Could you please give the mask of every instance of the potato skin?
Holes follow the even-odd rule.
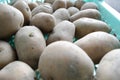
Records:
[[[101,17],[100,12],[98,10],[92,9],[84,9],[86,10],[82,10],[78,12],[70,17],[70,21],[72,22],[80,18],[85,17],[97,19],[100,19]]]
[[[83,4],[85,3],[84,0],[76,0],[74,4],[74,6],[80,10]]]
[[[108,52],[114,49],[120,48],[120,43],[118,39],[114,36],[111,34],[105,32],[99,31],[95,32],[90,33],[82,38],[76,41],[75,44],[84,50],[89,56],[91,58],[95,64],[98,64],[102,57]]]
[[[28,5],[25,1],[19,0],[21,1],[17,1],[13,6],[22,12],[24,17],[24,25],[29,25],[31,17],[32,17],[31,11]]]
[[[0,39],[0,69],[1,69],[7,65],[8,64],[16,60],[17,60],[17,56],[15,52],[8,42],[4,41],[1,41]]]
[[[52,43],[46,47],[41,56],[40,57],[39,64],[39,68],[38,68],[41,74],[41,77],[46,80],[52,80],[50,79],[55,80],[91,80],[93,75],[94,66],[93,63],[86,53],[80,48],[72,43],[65,41],[59,41]]]
[[[35,2],[29,2],[28,5],[31,11],[36,7],[39,5]]]
[[[107,25],[108,24],[104,22],[96,19],[88,18],[81,18],[73,22],[76,28],[76,30],[75,35],[77,39],[78,37],[78,39],[83,37],[88,34],[92,32],[98,31],[102,31],[110,33],[111,32],[111,28]]]
[[[46,43],[42,33],[37,27],[33,26],[25,26],[22,28],[16,33],[15,38],[15,45],[18,57],[19,60],[24,62],[30,65],[33,69],[37,69],[39,58],[42,53],[42,52],[46,46]]]
[[[54,16],[50,14],[46,13],[42,13],[44,12],[40,13],[39,13],[32,17],[31,22],[30,20],[30,24],[35,26],[39,28],[43,33],[48,33],[52,31],[56,24],[56,20]]]
[[[0,72],[0,80],[34,80],[35,74],[34,70],[27,64],[23,62],[19,61],[15,61],[13,62],[12,62],[5,66]]]
[[[17,9],[9,5],[5,4],[0,4],[0,29],[1,27],[0,32],[1,33],[3,34],[0,34],[0,39],[7,39],[8,38],[15,33],[23,26],[24,20],[23,14]]]
[[[99,64],[99,67],[97,69],[95,78],[97,79],[95,80],[119,80],[120,78],[120,68],[119,70],[120,62],[119,64],[120,60],[120,49],[116,49],[112,50],[105,55],[102,59]]]

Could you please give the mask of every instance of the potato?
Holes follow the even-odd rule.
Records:
[[[25,1],[27,3],[30,1],[28,0],[11,0],[10,3],[10,5],[12,5],[18,1]]]
[[[68,11],[70,14],[70,16],[74,15],[75,13],[79,12],[79,9],[75,7],[70,7],[69,6]]]
[[[53,13],[53,9],[51,5],[47,3],[48,4],[42,4],[38,6],[32,10],[32,16],[33,16],[41,12],[49,13],[52,14]]]
[[[5,4],[0,4],[0,31],[1,35],[0,33],[0,39],[6,39],[18,31],[21,27],[22,25],[23,27],[24,19],[23,14],[17,9],[9,5]]]
[[[102,57],[108,52],[114,49],[120,48],[120,43],[118,39],[112,35],[108,33],[100,31],[98,31],[96,32],[90,33],[84,37],[76,41],[75,44],[84,50],[89,56],[91,58],[95,64],[98,64]]]
[[[17,1],[13,6],[22,12],[24,17],[24,25],[28,25],[30,21],[32,14],[31,16],[31,11],[28,5],[25,1],[19,0],[21,1]]]
[[[16,60],[17,58],[15,51],[14,51],[8,42],[4,41],[1,41],[0,39],[0,69],[1,69],[8,64]]]
[[[37,69],[39,58],[42,53],[42,52],[46,46],[45,40],[42,33],[41,32],[37,27],[33,26],[25,26],[22,28],[16,33],[15,38],[15,45],[18,57],[19,60],[24,62],[30,65],[33,69]]]
[[[107,33],[111,32],[111,29],[105,22],[98,20],[90,18],[81,18],[73,22],[76,28],[76,30],[75,35],[78,39],[92,32],[99,31],[109,32]]]
[[[76,0],[74,4],[76,8],[81,9],[81,6],[86,2],[83,0]]]
[[[120,68],[119,70],[120,62],[120,49],[115,49],[111,51],[106,54],[102,59],[99,64],[99,67],[97,68],[96,75],[96,80],[119,80],[120,78]]]
[[[31,11],[36,7],[39,5],[35,2],[29,2],[28,5]]]
[[[3,68],[0,72],[0,80],[34,80],[35,74],[34,70],[27,64],[23,62],[19,61],[15,61],[8,64],[8,65]]]
[[[66,8],[67,7],[66,0],[55,0],[52,6],[53,7],[53,11],[55,11],[60,8]]]
[[[55,26],[53,31],[52,34],[50,34],[49,38],[48,36],[47,44],[49,44],[53,42],[61,40],[65,40],[68,41],[73,42],[73,40],[75,32],[75,25],[74,24],[70,22],[65,20],[66,21],[63,21],[59,23]]]
[[[55,0],[44,0],[45,3],[48,3],[53,4]]]
[[[78,12],[70,17],[70,21],[72,21],[72,22],[80,18],[85,17],[97,19],[100,19],[101,17],[100,12],[98,10],[92,9],[84,9],[86,10],[82,10]]]
[[[62,21],[65,20],[69,20],[70,16],[70,14],[67,9],[63,8],[59,8],[61,9],[57,9],[53,14],[53,15],[56,19],[56,24],[57,24]]]
[[[70,0],[66,0],[66,3],[67,7],[65,8],[73,7],[74,5],[74,3]]]
[[[40,55],[39,65],[38,69],[41,74],[41,77],[45,80],[92,80],[94,68],[93,62],[92,61],[84,51],[80,48],[72,43],[65,41],[59,41],[52,43],[46,47],[41,56]]]
[[[30,22],[31,25],[34,25],[39,28],[42,32],[47,33],[51,32],[55,26],[56,22],[55,24],[56,21],[54,16],[50,14],[46,13],[39,13],[34,16],[32,18]]]
[[[98,7],[96,3],[92,2],[86,2],[83,6],[82,4],[81,10],[90,9],[97,9],[98,11]]]

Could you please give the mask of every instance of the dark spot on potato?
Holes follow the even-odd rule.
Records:
[[[31,34],[30,32],[29,37],[33,37],[34,36],[32,32]]]
[[[27,11],[29,11],[29,8],[26,8]]]

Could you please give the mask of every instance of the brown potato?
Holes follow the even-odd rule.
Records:
[[[46,46],[45,40],[42,33],[41,32],[37,27],[33,26],[25,26],[22,28],[16,33],[15,38],[15,45],[18,57],[19,60],[24,62],[30,65],[33,69],[37,69],[39,58],[42,53],[42,52]]]
[[[107,25],[108,24],[104,22],[96,19],[88,18],[81,18],[73,22],[76,28],[75,36],[79,39],[80,38],[92,32],[99,31],[100,31],[109,32],[107,33],[111,32],[111,28]]]
[[[82,10],[78,12],[70,17],[70,21],[72,21],[72,22],[80,18],[85,17],[97,19],[101,19],[101,16],[99,11],[94,9],[84,9],[86,10]]]
[[[95,32],[91,33],[90,33],[84,37],[76,41],[75,44],[84,50],[93,61],[95,64],[98,64],[102,57],[108,52],[114,49],[120,48],[120,43],[118,39],[112,35],[108,33],[100,31]]]
[[[49,44],[56,41],[64,40],[68,41],[73,42],[73,40],[75,32],[75,25],[74,24],[70,22],[65,20],[66,21],[63,21],[59,23],[55,26],[53,31],[52,34],[51,33],[47,40],[47,44]]]
[[[60,8],[66,8],[67,7],[66,0],[55,0],[52,6],[53,7],[53,11],[55,11]]]
[[[65,8],[73,7],[74,5],[74,3],[72,1],[68,0],[66,0],[66,3],[67,7]]]
[[[79,9],[75,7],[70,7],[69,6],[68,11],[70,14],[70,16],[74,15],[75,13],[79,12]]]
[[[31,11],[36,7],[39,5],[35,2],[29,2],[28,5]]]
[[[42,32],[47,33],[51,32],[55,26],[56,22],[55,24],[56,21],[54,16],[50,14],[46,13],[42,13],[44,12],[40,13],[39,13],[32,17],[31,21],[30,22],[31,25],[34,25],[39,28]]]
[[[0,41],[0,69],[1,69],[7,65],[8,64],[16,60],[17,58],[15,51],[13,50],[9,43],[4,41]]]
[[[86,2],[83,6],[82,4],[81,10],[90,9],[97,9],[98,11],[98,7],[96,3],[92,2]]]
[[[92,80],[94,69],[94,65],[92,61],[88,56],[82,49],[70,42],[64,41],[59,41],[52,43],[46,47],[41,56],[40,57],[38,70],[40,71],[41,75],[41,77],[45,80]]]
[[[69,20],[70,16],[70,14],[67,9],[63,8],[59,8],[61,9],[57,9],[53,14],[53,15],[56,19],[56,24],[57,24],[62,21],[65,20]]]
[[[38,6],[32,10],[32,16],[33,16],[41,12],[49,13],[52,14],[53,13],[53,9],[51,5],[47,3],[46,4],[42,4]]]
[[[1,35],[0,33],[0,39],[5,39],[9,37],[18,31],[21,27],[22,25],[23,27],[24,19],[23,14],[17,9],[9,5],[5,4],[0,4],[0,31]]]
[[[25,1],[19,0],[21,1],[17,1],[13,6],[22,12],[24,17],[24,25],[28,25],[30,22],[30,21],[32,14],[31,16],[31,11],[28,5]]]
[[[23,62],[19,61],[16,61],[12,62],[7,65],[1,70],[0,71],[0,80],[34,80],[35,74],[34,70],[27,64]]]
[[[55,0],[44,0],[45,3],[48,3],[53,4]]]
[[[119,80],[120,78],[120,68],[119,70],[120,62],[120,49],[115,49],[111,51],[106,54],[102,59],[99,64],[99,67],[97,69],[95,78],[97,79],[95,80]]]
[[[82,5],[86,2],[83,0],[76,0],[74,4],[76,8],[81,9]]]

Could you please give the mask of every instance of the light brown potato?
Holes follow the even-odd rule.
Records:
[[[83,0],[76,0],[74,4],[76,8],[81,9],[82,5],[86,2]]]
[[[66,0],[55,0],[52,6],[53,7],[53,11],[55,11],[60,8],[66,8],[67,7]]]
[[[85,17],[97,19],[101,19],[101,16],[99,11],[94,9],[84,9],[86,10],[82,10],[78,12],[70,17],[70,21],[72,21],[72,22],[80,18]]]
[[[120,48],[120,43],[118,39],[112,35],[108,33],[100,31],[96,32],[90,33],[89,34],[82,38],[76,41],[75,44],[84,50],[93,61],[95,64],[98,64],[102,57],[108,52],[114,49]]]
[[[49,13],[52,14],[53,13],[53,9],[51,5],[52,4],[46,3],[44,4],[42,4],[38,6],[32,10],[32,16],[33,16],[41,12]]]
[[[11,0],[10,3],[10,5],[12,5],[16,3],[18,1],[25,1],[27,3],[30,1],[28,0]]]
[[[59,23],[55,26],[53,31],[52,34],[51,33],[47,40],[47,45],[53,42],[63,40],[73,42],[73,40],[75,32],[75,25],[74,24],[70,22],[65,20],[66,21],[63,21]]]
[[[66,0],[66,3],[67,7],[65,8],[73,7],[74,5],[74,3],[70,0]]]
[[[28,4],[24,1],[20,0],[21,1],[17,1],[13,6],[22,12],[24,17],[24,25],[28,25],[30,22],[31,17],[32,17],[30,8],[29,8]]]
[[[74,15],[75,13],[79,12],[79,9],[75,7],[70,7],[69,6],[68,11],[70,14],[70,16]]]
[[[73,22],[75,26],[76,30],[75,35],[78,39],[85,36],[86,35],[92,32],[98,31],[102,31],[110,33],[111,32],[111,28],[107,25],[108,24],[104,22],[96,19],[88,18],[81,18]]]
[[[12,62],[7,65],[1,70],[0,71],[0,80],[34,80],[35,74],[34,70],[27,64],[23,62],[19,61],[16,61]]]
[[[55,17],[53,15],[46,13],[39,13],[34,16],[32,18],[30,22],[31,25],[35,25],[37,27],[44,33],[48,33],[52,31],[55,26],[56,22]]]
[[[15,52],[12,48],[8,42],[2,41],[0,39],[0,69],[1,69],[7,65],[8,64],[16,60],[17,58],[17,56]]]
[[[45,3],[48,3],[53,4],[55,0],[44,0]]]
[[[15,38],[15,45],[18,57],[19,60],[24,62],[30,65],[33,69],[37,69],[38,65],[39,58],[42,53],[42,52],[46,46],[46,43],[42,33],[41,32],[37,27],[33,26],[25,26],[22,28],[16,33]]]
[[[99,64],[99,67],[97,69],[95,78],[97,79],[95,80],[119,80],[120,78],[120,68],[119,70],[120,62],[120,49],[115,49],[111,51],[106,54],[102,59]]]
[[[92,2],[86,2],[83,6],[82,4],[81,10],[90,9],[94,9],[98,10],[98,7],[96,3]]]
[[[57,9],[53,14],[53,15],[56,19],[56,24],[57,24],[62,21],[65,20],[69,20],[70,16],[70,14],[67,9],[63,8],[59,8],[61,9]]]
[[[0,39],[5,39],[9,37],[18,31],[21,27],[22,25],[23,27],[24,19],[23,14],[17,9],[9,5],[5,4],[0,4],[0,31],[1,35],[0,33]]]
[[[31,11],[36,7],[39,5],[35,2],[29,2],[28,5]]]
[[[64,41],[59,41],[52,43],[46,47],[41,56],[40,57],[38,70],[40,71],[41,75],[41,77],[45,80],[92,80],[94,68],[94,65],[92,61],[88,56],[82,49],[70,42]]]

